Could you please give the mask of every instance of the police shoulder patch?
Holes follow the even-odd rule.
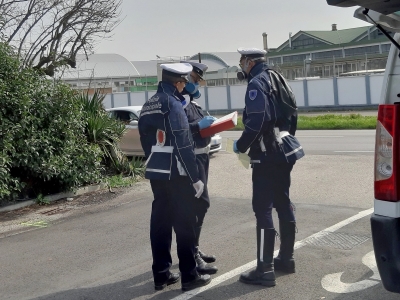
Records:
[[[257,90],[250,90],[249,92],[249,96],[250,100],[254,100],[257,96]]]

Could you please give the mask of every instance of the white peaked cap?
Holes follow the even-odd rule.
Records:
[[[162,64],[160,65],[161,69],[165,70],[169,72],[174,73],[178,75],[187,75],[191,72],[193,68],[191,64],[187,63],[170,63],[168,64]]]
[[[255,57],[259,56],[263,56],[268,52],[266,51],[261,49],[255,48],[245,48],[241,47],[236,50],[243,56],[251,56]]]
[[[181,61],[181,63],[187,63],[191,64],[194,68],[197,68],[203,72],[205,72],[208,68],[209,67],[205,64],[197,62],[187,61]]]

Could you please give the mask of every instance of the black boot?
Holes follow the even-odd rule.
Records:
[[[216,261],[216,257],[213,255],[209,255],[204,253],[198,249],[198,252],[201,258],[207,263],[212,263]]]
[[[175,283],[179,281],[180,277],[179,273],[170,273],[168,279],[164,282],[155,282],[155,290],[162,290],[167,286]]]
[[[219,269],[215,266],[208,265],[206,261],[202,258],[202,254],[200,250],[199,249],[199,242],[201,230],[201,226],[195,228],[196,239],[195,244],[195,258],[197,266],[196,268],[199,274],[215,274],[218,270]]]
[[[215,274],[218,270],[219,269],[215,266],[212,266],[206,263],[201,257],[199,253],[195,253],[195,258],[197,266],[196,268],[199,274]]]
[[[207,285],[211,282],[211,276],[209,275],[199,275],[197,274],[195,279],[191,280],[193,281],[186,282],[182,282],[182,290],[185,291],[191,290],[193,289]]]
[[[270,287],[276,285],[275,275],[274,271],[273,258],[274,246],[276,233],[274,228],[268,229],[261,228],[257,227],[257,265],[256,269],[247,273],[242,273],[239,279],[242,282],[247,284],[262,285]]]
[[[293,255],[294,253],[295,234],[296,226],[295,222],[280,221],[279,220],[280,230],[280,237],[281,241],[280,250],[278,256],[274,260],[275,270],[280,271],[286,273],[295,273],[295,263]]]
[[[213,255],[208,255],[199,250],[199,243],[200,235],[202,227],[200,226],[195,228],[196,240],[196,245],[195,243],[196,248],[196,252],[199,253],[200,257],[207,263],[212,263],[216,261],[216,257]]]

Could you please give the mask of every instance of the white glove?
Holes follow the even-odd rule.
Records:
[[[196,192],[195,197],[199,199],[202,194],[204,190],[204,183],[200,180],[199,180],[195,183],[193,183],[193,186]]]

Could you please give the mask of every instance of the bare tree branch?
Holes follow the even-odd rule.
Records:
[[[46,74],[53,76],[56,69],[65,66],[75,67],[77,53],[91,54],[95,44],[100,39],[111,38],[111,33],[119,23],[121,0],[0,0],[0,31],[4,35],[0,37],[6,39],[8,43],[16,47],[24,65],[43,70]]]

